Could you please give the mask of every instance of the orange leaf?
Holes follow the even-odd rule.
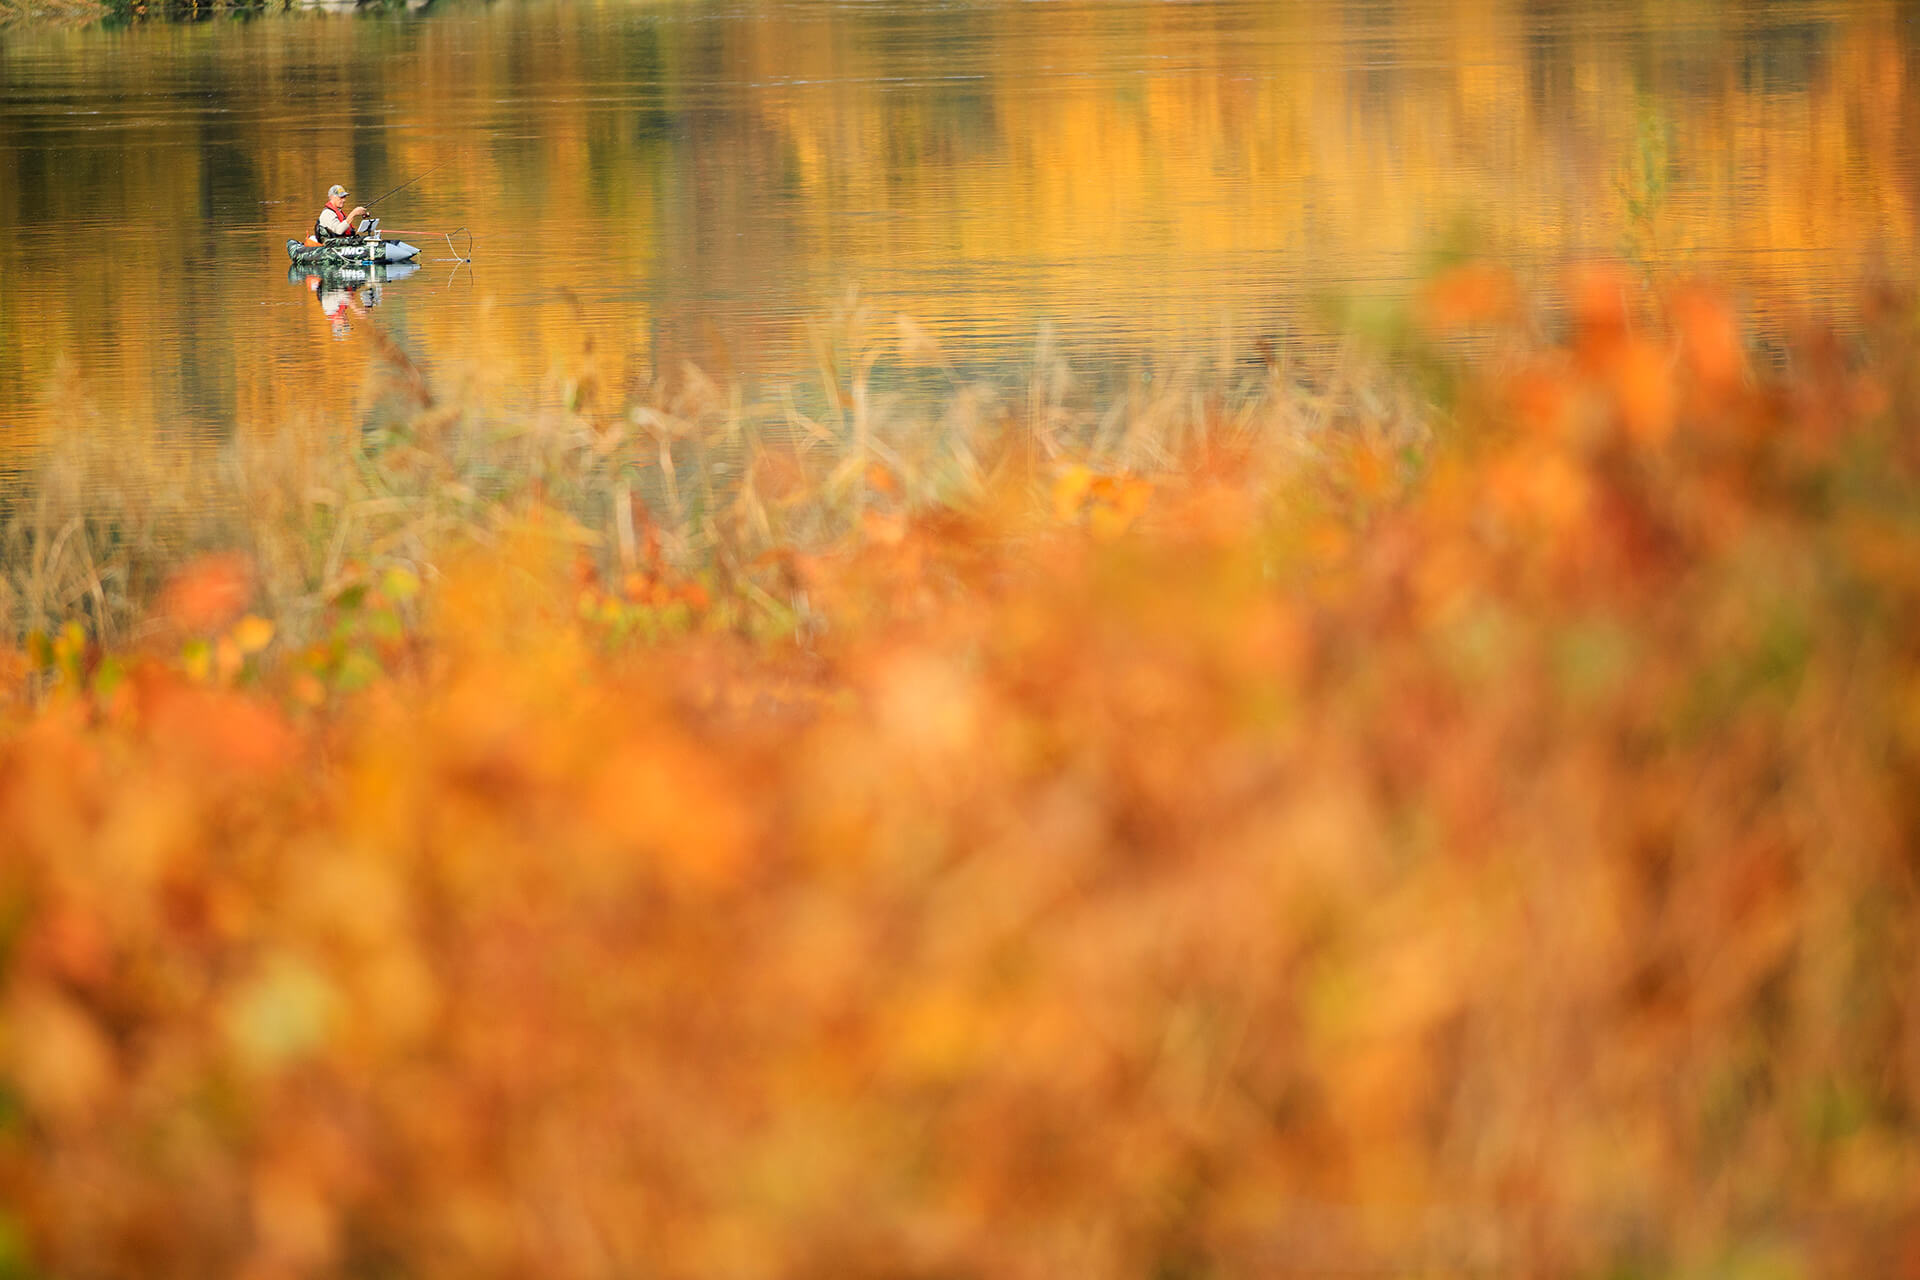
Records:
[[[1675,391],[1670,358],[1665,351],[1648,342],[1635,340],[1628,343],[1622,351],[1615,377],[1615,389],[1622,419],[1631,438],[1642,447],[1656,447],[1666,440],[1674,427]]]
[[[1738,329],[1730,312],[1720,300],[1703,289],[1694,288],[1682,292],[1671,303],[1671,315],[1691,371],[1709,389],[1720,390],[1735,384],[1744,374],[1745,356]]]
[[[203,556],[175,574],[162,591],[160,611],[170,622],[188,632],[203,633],[217,630],[231,623],[241,615],[252,593],[252,568],[245,557],[236,553]]]
[[[900,486],[891,471],[880,463],[870,463],[866,470],[865,477],[867,486],[876,492],[888,494],[897,494]]]

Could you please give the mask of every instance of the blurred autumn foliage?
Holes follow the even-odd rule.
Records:
[[[1434,282],[1417,321],[1436,340],[1508,325],[1419,434],[1350,413],[1278,434],[1218,410],[1152,467],[1116,467],[1036,422],[975,449],[980,484],[947,502],[908,501],[914,478],[865,453],[832,471],[864,495],[836,533],[700,572],[676,563],[637,498],[599,552],[538,506],[424,571],[372,570],[333,596],[323,623],[276,635],[245,559],[195,562],[159,596],[159,621],[106,652],[77,627],[0,660],[0,1245],[13,1274],[61,1276],[1920,1276],[1920,1054],[1914,852],[1920,845],[1920,352],[1910,298],[1868,298],[1857,331],[1752,358],[1729,309],[1701,288],[1647,298],[1604,270],[1572,285],[1562,340],[1534,337],[1503,274],[1472,266]],[[813,484],[804,453],[770,447],[742,473],[768,503]],[[797,604],[778,629],[741,624],[754,593]]]

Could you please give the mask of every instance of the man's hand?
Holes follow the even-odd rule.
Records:
[[[356,206],[348,215],[347,221],[352,224],[356,224],[366,217],[368,213],[367,207],[362,206]]]

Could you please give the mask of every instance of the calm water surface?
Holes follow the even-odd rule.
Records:
[[[586,331],[657,371],[689,358],[771,384],[805,375],[808,326],[855,286],[882,311],[917,318],[966,372],[1017,375],[1041,335],[1090,372],[1212,355],[1226,337],[1314,341],[1324,295],[1404,296],[1437,250],[1461,238],[1543,276],[1571,255],[1622,254],[1658,271],[1708,271],[1735,283],[1759,319],[1834,305],[1865,273],[1904,269],[1915,245],[1916,5],[1857,1],[1619,6],[1538,0],[1140,3],[1109,0],[440,1],[421,9],[0,33],[0,454],[110,415],[182,437],[228,432],[298,413],[355,411],[383,336],[438,377],[480,372],[529,396],[548,394]],[[284,239],[304,234],[335,180],[364,200],[429,169],[429,176],[379,209],[428,259],[414,275],[342,304],[289,275]],[[439,232],[473,230],[474,265],[459,268]]]

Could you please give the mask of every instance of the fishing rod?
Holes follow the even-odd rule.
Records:
[[[383,194],[363,207],[369,211],[377,204],[394,194],[411,186],[450,163],[445,161],[439,164]]]

